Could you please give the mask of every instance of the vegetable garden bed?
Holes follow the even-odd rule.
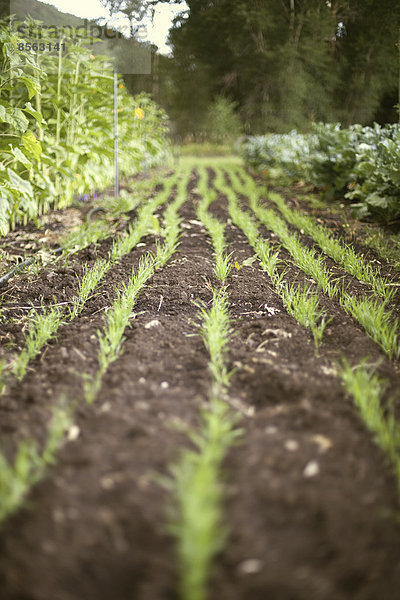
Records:
[[[186,163],[156,192],[116,229],[116,238],[99,241],[36,273],[16,276],[2,291],[0,334],[2,345],[0,416],[2,462],[0,466],[0,506],[10,506],[0,530],[0,597],[5,600],[157,600],[248,599],[361,600],[397,597],[400,581],[399,492],[400,488],[399,367],[399,273],[386,264],[367,281],[360,281],[331,258],[304,232],[286,224],[297,243],[265,226],[266,207],[282,218],[276,206],[236,162],[206,160],[191,168]],[[56,330],[28,361],[26,374],[19,378],[15,366],[38,316],[47,314],[57,306],[61,312]],[[116,338],[113,317],[124,297],[129,300],[123,338]],[[85,297],[82,280],[101,260],[108,263]],[[379,269],[379,256],[355,243],[358,259]],[[367,306],[368,319],[345,305],[344,294]],[[395,292],[379,297],[373,276],[385,279],[382,287]],[[140,280],[144,260],[152,260],[153,270]],[[392,337],[376,319],[381,306]],[[304,214],[313,214],[304,201],[296,202]],[[93,394],[87,394],[92,381],[100,382]],[[308,256],[302,271],[296,256]],[[134,296],[128,282],[138,282]],[[198,490],[206,496],[193,503]],[[224,315],[230,319],[229,331],[224,326]],[[335,222],[327,230],[335,236]],[[25,311],[30,302],[37,308]]]

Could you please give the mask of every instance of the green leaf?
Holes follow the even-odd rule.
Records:
[[[3,122],[7,123],[14,127],[17,131],[22,133],[26,131],[29,125],[29,122],[27,118],[24,114],[22,110],[14,108],[9,108],[11,109],[6,110],[2,113],[3,117]]]
[[[41,143],[39,142],[31,131],[28,131],[22,135],[22,142],[25,149],[32,153],[37,160],[39,160],[41,155],[42,151]]]
[[[32,163],[31,162],[19,148],[16,147],[11,149],[11,153],[13,154],[15,158],[30,169],[32,167]]]
[[[11,168],[7,168],[8,177],[11,184],[14,188],[18,190],[25,195],[33,196],[33,191],[30,182],[23,179],[16,173]]]
[[[25,86],[27,88],[29,99],[30,100],[35,94],[40,92],[40,86],[39,82],[35,79],[28,77],[24,76],[20,78],[20,80]]]
[[[34,109],[31,104],[32,103],[28,102],[23,110],[27,113],[34,117],[36,121],[40,124],[42,124],[43,118],[42,114]]]

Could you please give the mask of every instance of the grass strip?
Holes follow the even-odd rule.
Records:
[[[323,256],[316,256],[316,251],[304,247],[296,235],[290,233],[286,224],[274,211],[262,207],[259,202],[258,191],[251,186],[246,194],[249,198],[250,206],[256,216],[264,226],[278,236],[284,246],[293,258],[296,264],[304,273],[312,278],[322,290],[326,294],[331,298],[337,296],[342,307],[358,321],[365,331],[382,349],[390,359],[397,359],[400,355],[399,330],[399,322],[393,317],[393,310],[386,310],[386,301],[380,304],[377,300],[366,298],[359,300],[355,298],[340,286],[337,281],[333,281],[329,271],[323,263]],[[243,188],[234,172],[230,169],[229,173],[234,189],[242,192]],[[392,296],[393,290],[387,294],[387,298]],[[381,310],[377,310],[378,306],[382,306]]]
[[[358,365],[357,367],[353,368],[345,361],[340,371],[343,384],[346,390],[352,397],[355,404],[359,411],[361,416],[367,427],[374,435],[377,443],[386,454],[393,465],[397,479],[398,485],[398,490],[400,495],[400,427],[395,418],[392,408],[394,399],[390,402],[386,411],[382,408],[382,399],[385,389],[385,383],[376,376],[371,369],[368,369],[365,364]]]

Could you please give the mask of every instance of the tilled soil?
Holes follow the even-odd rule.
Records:
[[[96,402],[88,407],[83,400],[82,373],[94,373],[98,348],[96,331],[103,325],[104,312],[145,251],[154,249],[155,240],[149,236],[106,275],[100,294],[88,302],[81,317],[61,328],[56,338],[31,365],[31,369],[21,384],[10,384],[0,402],[1,446],[11,457],[18,441],[28,436],[42,440],[52,407],[61,397],[77,406],[75,421],[80,435],[63,446],[56,464],[29,495],[25,507],[5,522],[0,533],[0,599],[7,600],[177,600],[178,578],[174,541],[167,529],[167,510],[172,500],[158,480],[190,445],[184,430],[187,425],[196,426],[209,389],[208,355],[196,328],[198,300],[208,303],[213,299],[210,284],[217,285],[212,272],[213,257],[211,244],[195,213],[198,198],[193,177],[181,214],[184,218],[180,247],[166,267],[156,273],[140,297],[125,335],[124,354],[108,369]],[[209,587],[209,600],[392,600],[397,597],[400,581],[400,547],[397,485],[391,467],[364,426],[338,378],[336,361],[343,355],[354,365],[367,355],[388,382],[388,396],[400,388],[399,365],[386,359],[380,349],[334,301],[322,301],[331,318],[317,357],[311,334],[286,313],[264,272],[254,263],[232,271],[228,281],[234,335],[229,346],[229,368],[235,368],[229,392],[230,405],[240,414],[241,441],[227,453],[223,475],[226,485],[224,520],[230,531],[225,548],[216,559]],[[107,254],[111,241],[85,251],[49,279],[47,270],[35,277],[37,289],[53,291],[59,301],[67,301],[76,290],[75,272],[80,272],[79,264]],[[220,196],[210,211],[227,224],[226,235],[233,258],[239,265],[254,254],[243,234],[228,221],[225,196]],[[14,293],[5,294],[2,308],[16,306],[20,294],[30,295],[29,282],[20,278],[13,283]],[[9,323],[2,323],[0,334],[20,344],[23,331],[16,318],[11,332]],[[288,270],[287,281],[304,282],[304,277],[294,265]]]

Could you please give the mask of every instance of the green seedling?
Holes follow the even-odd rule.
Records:
[[[345,310],[349,313],[362,325],[366,332],[375,342],[379,344],[386,354],[392,359],[399,358],[400,354],[399,327],[399,322],[393,317],[393,311],[385,311],[385,305],[376,300],[365,299],[359,300],[348,294],[344,294],[341,299],[341,303]]]
[[[316,282],[323,292],[331,298],[338,297],[339,301],[344,308],[354,316],[364,328],[368,335],[378,343],[390,358],[396,358],[400,355],[398,330],[399,324],[393,321],[391,311],[386,312],[386,305],[393,295],[394,291],[385,291],[385,302],[372,301],[366,298],[359,300],[349,295],[338,282],[332,279],[327,268],[323,264],[323,258],[315,255],[315,251],[304,248],[296,235],[290,233],[284,221],[273,212],[260,206],[257,188],[252,180],[249,184],[249,178],[242,183],[232,169],[229,173],[233,184],[233,188],[248,195],[251,208],[262,223],[279,237],[283,245],[290,253],[299,267]],[[231,214],[234,221],[236,214],[240,211],[235,193],[231,191],[228,198],[233,207]],[[236,223],[239,227],[248,218],[242,213]],[[249,229],[248,222],[244,227]],[[246,229],[242,229],[246,234]]]
[[[39,354],[41,349],[49,340],[53,338],[63,320],[63,311],[57,307],[48,311],[44,310],[43,314],[35,313],[31,320],[28,334],[25,339],[25,347],[17,358],[12,368],[12,372],[18,380],[21,380],[25,375],[29,361]]]
[[[95,263],[90,270],[85,264],[84,268],[84,273],[78,284],[79,291],[77,296],[75,296],[72,302],[72,306],[69,309],[69,319],[71,320],[77,317],[82,311],[86,303],[91,296],[95,288],[110,268],[110,262],[105,260],[100,260]]]
[[[222,524],[222,505],[224,490],[221,481],[221,465],[229,447],[236,442],[241,433],[240,429],[235,428],[236,418],[230,411],[225,399],[230,376],[225,361],[226,347],[231,335],[228,299],[225,290],[213,290],[213,302],[210,309],[199,305],[201,322],[200,329],[202,338],[210,356],[209,367],[212,381],[209,397],[209,407],[202,412],[200,431],[192,430],[189,434],[195,449],[184,452],[180,461],[171,468],[171,478],[164,481],[176,504],[170,510],[170,530],[177,540],[177,547],[180,575],[180,596],[182,600],[205,600],[207,595],[207,587],[214,558],[224,545],[227,531]]]
[[[387,455],[392,463],[394,467],[398,483],[398,489],[400,494],[400,427],[391,408],[391,403],[389,402],[387,411],[382,406],[382,399],[385,389],[385,383],[376,376],[371,369],[368,369],[365,364],[361,364],[353,368],[344,360],[340,373],[343,384],[347,392],[351,395],[356,406],[360,412],[360,414],[368,429],[373,433],[378,444]]]
[[[49,465],[54,463],[56,454],[65,437],[65,433],[72,423],[69,412],[62,408],[55,408],[47,432],[47,438],[43,450],[39,451],[37,443],[32,440],[20,441],[13,464],[0,453],[0,522],[20,507],[28,492],[37,481],[42,478]]]

